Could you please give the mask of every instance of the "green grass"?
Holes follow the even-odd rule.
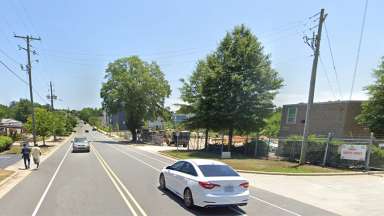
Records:
[[[260,171],[267,172],[274,172],[297,173],[322,173],[337,172],[341,172],[344,170],[329,168],[325,168],[318,166],[310,165],[306,165],[298,166],[298,164],[286,161],[270,160],[255,159],[246,157],[241,155],[233,155],[233,159],[220,159],[219,155],[207,152],[199,151],[179,151],[174,150],[170,151],[162,151],[162,153],[173,157],[181,159],[198,158],[213,159],[221,161],[231,166],[235,169],[240,170]]]

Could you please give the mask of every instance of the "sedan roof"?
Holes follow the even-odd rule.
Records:
[[[201,165],[225,165],[227,164],[218,161],[206,159],[186,159],[188,160],[183,160],[189,162],[190,162],[198,166]]]

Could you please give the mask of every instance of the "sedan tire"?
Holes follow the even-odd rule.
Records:
[[[166,185],[165,178],[163,174],[160,174],[159,181],[159,186],[161,190],[166,190]]]
[[[184,191],[184,205],[188,208],[192,208],[194,205],[193,200],[192,193],[189,188],[186,188]]]

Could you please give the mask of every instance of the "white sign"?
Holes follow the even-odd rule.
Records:
[[[341,159],[352,160],[365,161],[367,146],[365,145],[349,145],[345,144],[341,146]]]

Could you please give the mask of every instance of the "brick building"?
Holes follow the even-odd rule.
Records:
[[[319,136],[325,136],[330,132],[334,133],[334,137],[369,137],[369,130],[359,125],[355,119],[357,115],[361,113],[361,107],[362,101],[334,101],[330,102],[314,103],[311,111],[309,131],[309,134],[315,134]],[[284,105],[282,111],[282,116],[280,126],[280,131],[279,136],[283,138],[292,135],[302,135],[304,127],[307,104],[303,103],[296,104]]]

